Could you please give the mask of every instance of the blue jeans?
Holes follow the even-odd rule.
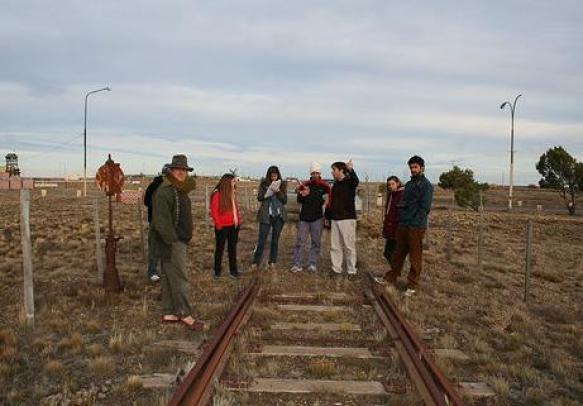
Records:
[[[308,239],[308,235],[310,235],[311,245],[309,255],[309,266],[317,266],[320,254],[322,226],[324,220],[320,219],[312,222],[300,221],[298,228],[298,234],[293,256],[293,266],[301,267],[304,246],[307,244]]]
[[[270,223],[266,224],[262,223],[259,224],[259,236],[254,256],[253,263],[258,265],[261,263],[264,249],[270,230],[272,231],[270,251],[270,263],[277,263],[279,238],[284,225],[284,220],[280,217],[270,217]]]

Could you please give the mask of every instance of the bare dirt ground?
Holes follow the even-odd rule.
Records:
[[[0,351],[0,403],[5,404],[139,404],[166,404],[172,389],[143,389],[134,377],[156,372],[176,374],[187,369],[195,356],[167,350],[155,343],[164,340],[191,340],[202,343],[222,319],[246,280],[237,283],[227,278],[215,282],[211,276],[214,236],[205,223],[203,182],[194,196],[195,237],[191,245],[192,301],[197,315],[209,324],[210,332],[192,333],[179,326],[160,324],[159,285],[147,283],[140,245],[139,223],[135,206],[115,204],[116,229],[124,238],[119,245],[118,266],[125,288],[124,293],[107,297],[96,283],[93,197],[101,196],[93,190],[89,199],[76,199],[74,189],[49,190],[46,199],[34,190],[31,206],[36,315],[34,328],[24,327],[18,193],[0,193]],[[411,300],[403,297],[399,288],[391,290],[399,305],[431,348],[458,348],[471,358],[461,363],[437,359],[452,381],[486,381],[496,391],[496,397],[487,401],[467,399],[469,404],[582,404],[583,395],[583,311],[583,219],[564,215],[488,212],[484,214],[484,263],[481,272],[477,264],[478,214],[465,211],[433,210],[420,291]],[[320,276],[286,274],[296,233],[291,222],[282,236],[280,267],[271,280],[271,289],[301,291],[329,288],[329,255],[325,252]],[[380,211],[372,204],[370,215],[359,223],[359,267],[362,273],[368,270],[380,274],[386,270],[380,235]],[[240,262],[245,271],[257,236],[253,211],[244,210],[245,224],[241,233]],[[529,304],[523,303],[526,222],[530,219],[534,221],[533,258]],[[100,200],[102,237],[105,231],[105,199]],[[543,195],[542,200],[554,204],[557,196]],[[364,373],[358,368],[347,367],[348,374]],[[382,366],[372,366],[368,373],[384,371]],[[223,404],[231,404],[227,393]],[[353,283],[363,287],[364,279]],[[437,194],[447,201],[446,192]],[[281,404],[294,404],[292,398]],[[452,258],[445,257],[449,248]]]

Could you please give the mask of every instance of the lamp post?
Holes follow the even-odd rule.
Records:
[[[513,103],[506,101],[501,104],[500,109],[504,109],[504,107],[508,105],[510,109],[511,113],[511,143],[510,158],[509,191],[509,196],[508,207],[510,211],[512,208],[513,189],[514,177],[514,122],[515,110],[517,101],[522,95],[520,94],[515,98]]]
[[[84,178],[83,176],[84,182],[84,197],[88,196],[87,195],[87,134],[86,130],[87,126],[87,105],[88,97],[92,94],[104,91],[111,91],[111,87],[106,87],[88,92],[85,96],[84,113],[84,134],[83,132],[84,140]]]

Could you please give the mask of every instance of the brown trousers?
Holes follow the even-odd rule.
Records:
[[[393,284],[401,274],[405,259],[409,255],[410,264],[411,264],[408,276],[408,288],[414,288],[417,286],[419,277],[422,271],[423,238],[425,233],[425,228],[415,228],[404,226],[399,226],[396,233],[397,246],[391,266],[392,270],[386,273],[385,279]]]

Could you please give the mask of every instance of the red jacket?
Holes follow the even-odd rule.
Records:
[[[397,205],[402,199],[404,194],[404,188],[399,188],[398,190],[389,194],[387,201],[385,205],[385,215],[383,227],[383,237],[388,238],[395,239],[396,235],[396,230],[398,226],[399,222],[399,217]]]
[[[211,201],[211,207],[210,209],[212,218],[216,229],[221,230],[222,228],[237,225],[238,227],[241,223],[241,217],[239,205],[236,202],[236,217],[238,220],[236,225],[235,222],[235,216],[232,210],[224,212],[220,212],[220,192],[216,191],[212,194]]]

